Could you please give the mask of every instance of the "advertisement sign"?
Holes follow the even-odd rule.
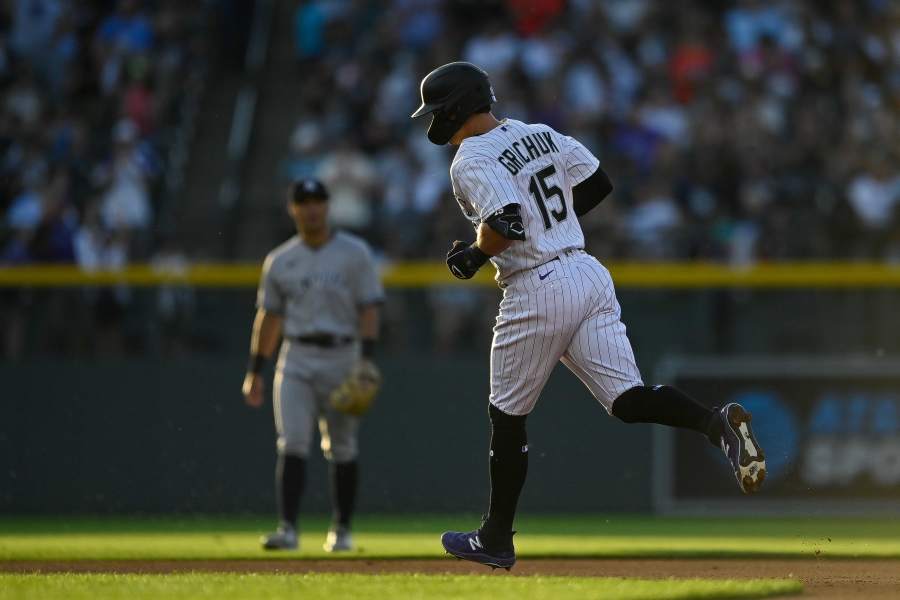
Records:
[[[900,511],[900,364],[880,361],[796,359],[732,359],[724,360],[690,359],[668,361],[660,371],[657,381],[670,383],[710,406],[738,401],[753,414],[752,427],[766,455],[767,477],[761,492],[749,498],[739,491],[723,452],[695,432],[658,427],[654,439],[654,493],[657,509],[663,512],[713,510],[756,510],[768,508],[777,511],[835,510],[840,511],[879,509]]]

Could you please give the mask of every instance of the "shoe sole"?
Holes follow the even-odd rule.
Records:
[[[261,548],[268,551],[287,550],[297,550],[299,547],[299,542],[292,545],[281,542],[273,542],[267,541],[263,538],[260,542]]]
[[[297,550],[299,546],[272,546],[264,545],[261,547],[265,550],[269,551],[288,550]]]
[[[741,441],[741,451],[738,470],[735,474],[742,491],[747,494],[752,494],[759,491],[766,477],[766,471],[765,454],[755,437],[751,427],[752,415],[738,403],[728,408],[727,419],[729,424],[735,434]]]
[[[490,567],[493,569],[502,568],[509,572],[514,565],[515,561],[509,564],[497,562],[490,559],[484,560],[477,558],[474,556],[458,555],[445,548],[447,554],[459,560],[465,560]]]

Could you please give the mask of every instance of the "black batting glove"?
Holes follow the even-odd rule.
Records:
[[[477,272],[487,261],[490,257],[473,244],[469,245],[462,241],[456,240],[453,244],[447,254],[447,258],[446,262],[451,273],[456,277],[460,279],[471,279]]]

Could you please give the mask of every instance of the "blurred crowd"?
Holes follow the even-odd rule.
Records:
[[[470,60],[490,72],[499,99],[496,114],[550,125],[582,140],[598,155],[617,188],[612,199],[584,221],[589,247],[603,258],[706,258],[739,262],[790,257],[900,259],[900,3],[889,0],[761,0],[658,2],[647,0],[299,0],[294,16],[294,45],[304,88],[281,172],[285,180],[312,173],[332,188],[332,216],[337,225],[365,235],[390,259],[441,257],[447,241],[468,232],[449,196],[448,165],[452,149],[432,147],[422,135],[426,122],[410,122],[421,76],[435,66],[456,59]],[[202,36],[195,35],[204,3],[173,0],[6,0],[0,6],[0,264],[72,260],[88,268],[120,266],[131,259],[147,259],[159,241],[154,226],[167,144],[171,142],[177,102],[202,50]]]
[[[585,142],[597,155],[616,186],[612,199],[584,220],[589,248],[603,258],[712,259],[739,263],[767,259],[841,258],[900,259],[900,3],[890,0],[717,0],[666,2],[644,0],[396,0],[389,2],[310,0],[297,3],[294,44],[303,77],[309,81],[282,171],[285,178],[316,173],[333,188],[332,216],[340,226],[363,233],[391,258],[442,257],[447,242],[468,232],[449,193],[448,166],[452,150],[430,146],[423,134],[424,123],[407,118],[417,104],[419,79],[436,65],[460,59],[477,63],[490,73],[498,99],[495,115],[546,123]]]
[[[318,176],[329,186],[334,224],[365,236],[386,261],[443,257],[450,240],[471,238],[473,232],[450,195],[448,168],[454,148],[432,146],[424,136],[427,120],[412,122],[421,77],[437,65],[462,58],[488,70],[498,97],[495,115],[548,124],[583,141],[600,159],[616,187],[611,198],[583,219],[588,249],[603,259],[715,260],[739,264],[762,260],[818,258],[900,260],[900,2],[889,0],[297,0],[292,25],[296,70],[283,75],[302,78],[303,92],[295,99],[298,121],[289,125],[289,151],[278,168],[283,184],[298,176]],[[176,242],[160,234],[157,218],[169,200],[162,189],[168,150],[179,126],[176,107],[204,60],[203,12],[222,4],[235,16],[253,13],[242,0],[0,0],[0,265],[71,261],[89,269],[121,267],[136,260],[184,266]],[[485,346],[495,308],[491,291],[451,288],[393,295],[386,307],[389,343],[446,350]],[[147,330],[147,313],[164,313],[173,339],[209,313],[211,336],[224,331],[214,309],[197,307],[188,290],[161,290],[152,302],[126,287],[84,291],[92,316],[81,328],[119,347],[126,314]],[[25,320],[17,317],[31,292],[0,292],[0,325],[7,349],[20,347]],[[65,301],[44,308],[58,322],[79,322]],[[78,327],[46,327],[80,340]],[[237,33],[222,36],[241,55]],[[233,29],[247,33],[248,23],[232,17]]]
[[[0,211],[0,263],[75,262],[88,269],[121,267],[131,259],[147,259],[154,245],[154,222],[166,157],[177,123],[178,102],[192,78],[203,37],[195,35],[199,14],[197,2],[124,0],[8,0],[0,3]]]
[[[162,192],[167,159],[179,126],[179,103],[192,85],[196,85],[204,48],[202,3],[174,0],[0,0],[0,266],[52,262],[75,263],[88,270],[121,268],[133,260],[164,259],[169,242],[160,238],[154,226],[158,210],[167,199]],[[86,319],[98,329],[118,330],[131,293],[127,288],[88,291],[80,302],[45,308],[59,321]],[[28,324],[21,316],[31,302],[27,291],[0,292],[0,324],[6,348],[17,348]]]

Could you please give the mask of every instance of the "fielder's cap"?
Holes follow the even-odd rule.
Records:
[[[328,192],[324,185],[318,180],[314,178],[302,178],[293,182],[290,191],[290,199],[294,202],[301,202],[313,198],[327,200],[329,196]]]

